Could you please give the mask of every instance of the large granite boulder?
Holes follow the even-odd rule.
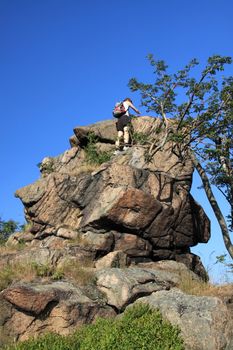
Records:
[[[173,289],[168,291],[159,291],[148,296],[138,299],[137,302],[150,304],[149,305],[153,308],[160,311],[164,319],[166,319],[174,325],[178,326],[181,330],[181,334],[185,342],[185,349],[190,350],[214,350],[231,349],[227,346],[232,342],[232,329],[233,323],[226,306],[219,298],[213,297],[187,295],[177,289]]]
[[[90,245],[96,246],[95,242],[101,234],[106,236],[106,240],[110,240],[111,244],[103,246],[95,256],[99,258],[112,251],[122,250],[135,262],[147,259],[154,261],[162,259],[172,259],[186,262],[192,260],[192,266],[197,261],[196,257],[190,253],[190,247],[207,242],[210,236],[210,226],[209,221],[203,210],[190,194],[192,179],[193,167],[189,159],[182,163],[173,151],[174,145],[167,143],[163,149],[159,150],[149,162],[146,161],[146,148],[140,144],[136,144],[129,150],[117,156],[112,155],[110,161],[98,166],[90,167],[85,158],[85,150],[89,133],[94,133],[99,144],[107,144],[114,148],[115,128],[114,121],[105,121],[86,127],[74,128],[75,135],[71,138],[76,138],[76,146],[55,158],[46,158],[41,167],[42,177],[34,183],[18,190],[15,195],[20,198],[25,207],[26,218],[31,224],[30,232],[32,244],[38,244],[45,239],[49,248],[49,241],[53,246],[61,244],[61,240],[78,239],[88,232]],[[159,119],[147,117],[133,119],[134,132],[147,134],[153,132],[157,135],[156,131],[161,125]],[[54,239],[47,239],[50,235]],[[193,267],[200,271],[200,267]],[[128,249],[124,248],[125,242]]]
[[[153,136],[155,145],[161,143],[161,120],[149,117],[133,118],[133,147],[117,156],[113,154],[116,132],[114,120],[106,121],[83,127],[77,127],[70,139],[71,148],[57,157],[45,157],[40,164],[41,176],[37,181],[16,191],[16,196],[21,199],[25,209],[25,216],[29,224],[26,231],[12,235],[7,243],[8,247],[0,256],[0,265],[1,269],[30,265],[48,267],[54,272],[64,271],[58,276],[62,281],[54,281],[53,275],[38,276],[30,281],[23,276],[15,280],[0,293],[0,345],[6,339],[23,340],[49,331],[68,334],[84,323],[91,323],[99,316],[114,317],[135,301],[148,302],[152,307],[159,308],[165,318],[180,326],[187,349],[214,350],[223,349],[225,345],[229,347],[232,341],[231,323],[233,318],[226,307],[227,302],[211,297],[200,298],[186,295],[177,289],[181,284],[182,274],[191,274],[191,280],[206,279],[206,272],[199,257],[190,252],[190,248],[199,243],[207,243],[210,237],[210,222],[203,210],[190,193],[192,183],[193,165],[189,159],[181,161],[175,151],[176,144],[168,142],[148,161],[148,149],[137,141],[143,133],[143,139]],[[109,160],[99,165],[89,161],[87,155],[87,147],[92,140],[96,155],[102,152],[110,154]],[[70,266],[78,277],[85,276],[86,285],[69,273],[65,273],[64,266]],[[16,249],[23,244],[24,248]]]
[[[66,335],[70,333],[83,324],[91,323],[98,317],[112,317],[116,315],[115,311],[101,300],[101,295],[99,292],[99,301],[93,300],[94,298],[89,296],[80,288],[68,282],[63,281],[50,283],[16,284],[0,293],[0,332],[4,335],[5,339],[24,340],[33,336],[37,336],[45,332],[53,332]]]

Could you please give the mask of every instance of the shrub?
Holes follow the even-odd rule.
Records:
[[[133,349],[150,350],[166,350],[170,349],[175,350],[179,350],[184,349],[182,339],[180,338],[178,329],[162,319],[161,314],[157,311],[153,310],[146,304],[137,304],[126,311],[120,319],[98,319],[96,323],[82,328],[80,332],[76,333],[80,348],[80,350],[99,350],[129,350]]]
[[[95,324],[86,325],[72,335],[65,337],[57,335],[47,335],[38,339],[31,340],[18,344],[6,349],[10,350],[35,350],[39,349],[44,350],[67,350],[131,350],[135,349],[146,350],[184,350],[183,341],[180,336],[180,331],[169,323],[163,320],[159,311],[151,310],[147,304],[137,304],[127,310],[120,318],[112,319],[108,319],[98,318]]]
[[[101,151],[97,150],[96,144],[97,140],[97,138],[95,134],[91,132],[88,135],[88,142],[86,147],[85,148],[86,155],[86,159],[89,164],[97,164],[99,165],[110,160],[111,158],[111,152]]]
[[[53,159],[49,157],[45,157],[42,161],[43,162],[38,163],[37,165],[39,168],[42,174],[47,174],[47,175],[53,172],[54,172],[54,161]]]

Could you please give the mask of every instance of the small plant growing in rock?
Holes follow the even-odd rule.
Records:
[[[53,280],[59,280],[63,278],[64,277],[64,273],[63,270],[53,265],[49,262],[43,264],[35,262],[32,262],[31,265],[33,270],[34,270],[37,277],[49,277]]]
[[[95,164],[99,165],[110,160],[112,155],[111,152],[97,150],[96,144],[97,142],[97,138],[95,134],[91,132],[88,135],[88,142],[86,147],[85,148],[86,155],[86,159],[89,164]]]
[[[148,144],[149,140],[149,135],[146,134],[142,132],[133,132],[132,135],[132,140],[133,144],[145,145]]]
[[[32,262],[31,264],[33,269],[38,277],[48,277],[52,276],[54,272],[54,267],[50,265],[52,264],[47,263],[43,264],[40,264],[36,262]]]
[[[48,157],[44,158],[41,162],[36,165],[39,167],[41,173],[45,175],[47,175],[53,172],[54,170],[54,162],[52,158]]]
[[[22,232],[26,233],[24,232],[30,232],[31,229],[33,225],[33,223],[29,221],[29,222],[24,223],[21,227]]]

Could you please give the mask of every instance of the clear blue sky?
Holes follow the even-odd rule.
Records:
[[[115,101],[129,95],[139,107],[140,96],[131,93],[127,86],[129,79],[135,77],[144,80],[151,78],[151,69],[145,58],[148,53],[153,53],[156,58],[163,59],[168,63],[172,70],[180,69],[191,59],[195,57],[204,65],[207,58],[213,54],[217,54],[233,56],[233,2],[229,0],[166,0],[36,0],[0,0],[0,100],[1,128],[0,217],[5,220],[12,219],[24,223],[23,208],[19,200],[14,197],[14,192],[19,188],[35,181],[39,176],[38,163],[46,156],[56,156],[69,148],[68,138],[73,134],[73,127],[111,118],[111,110]],[[196,190],[197,184],[196,179],[192,190],[195,197],[204,207],[212,221],[212,240],[207,244],[193,248],[202,258],[204,264],[208,267],[211,257],[225,252],[219,229],[202,191]],[[226,73],[233,76],[233,66],[227,69]]]

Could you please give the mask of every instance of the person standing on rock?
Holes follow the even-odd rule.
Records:
[[[137,114],[140,114],[140,112],[133,104],[132,100],[129,98],[125,98],[122,103],[124,112],[123,113],[118,119],[118,120],[116,124],[117,134],[117,139],[115,144],[116,146],[116,150],[113,154],[119,154],[121,150],[126,150],[129,148],[130,144],[130,137],[131,117],[129,111],[130,108],[134,110]]]

